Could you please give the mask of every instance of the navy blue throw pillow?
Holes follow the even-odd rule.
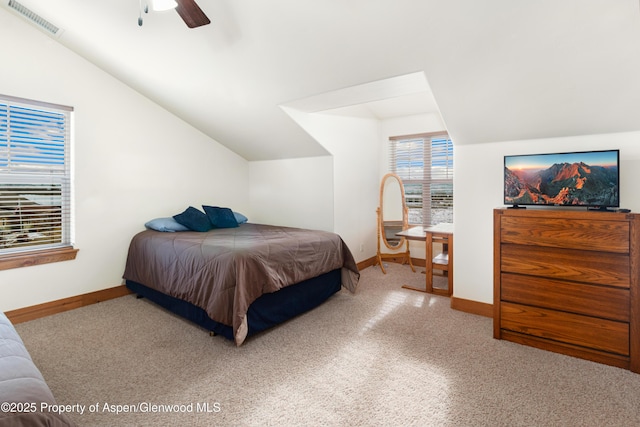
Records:
[[[203,208],[213,228],[233,228],[239,226],[237,221],[234,215],[232,210],[228,208],[209,206],[203,205]]]
[[[204,232],[211,230],[212,226],[207,215],[196,208],[190,206],[183,212],[179,214],[172,216],[176,221],[181,224],[193,231]]]

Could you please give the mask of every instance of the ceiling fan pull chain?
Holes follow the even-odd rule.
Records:
[[[144,9],[144,13],[147,14],[148,12],[148,3],[147,5],[146,1],[143,9],[142,0],[139,0],[139,12],[138,25],[141,26],[143,25],[142,12]]]

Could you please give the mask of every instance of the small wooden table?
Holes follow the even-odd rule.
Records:
[[[424,289],[404,285],[403,288],[424,292],[437,294],[447,296],[451,296],[453,292],[453,224],[449,223],[442,223],[427,228],[418,226],[396,233],[399,236],[403,236],[408,240],[425,241],[426,247],[426,288]],[[448,284],[447,289],[433,288],[433,269],[443,270],[448,279]],[[443,243],[443,252],[434,257],[433,254],[433,242]]]

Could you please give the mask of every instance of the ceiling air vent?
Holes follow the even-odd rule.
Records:
[[[9,0],[8,5],[9,8],[12,9],[32,23],[47,33],[55,37],[59,37],[62,32],[60,28],[56,26],[39,15],[26,7],[17,1],[13,0]]]

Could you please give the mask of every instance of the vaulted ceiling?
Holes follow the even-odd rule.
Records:
[[[189,30],[175,11],[143,13],[143,26],[137,26],[141,0],[18,0],[22,4],[63,30],[55,39],[248,160],[261,160],[316,156],[327,152],[288,116],[281,106],[302,106],[344,89],[374,87],[409,76],[423,76],[424,83],[410,90],[380,90],[358,94],[358,105],[365,104],[374,118],[428,112],[440,113],[456,145],[464,144],[640,130],[640,4],[634,0],[195,0],[213,22],[205,26]],[[322,108],[353,107],[351,97],[325,97]],[[0,14],[12,14],[4,0]]]

